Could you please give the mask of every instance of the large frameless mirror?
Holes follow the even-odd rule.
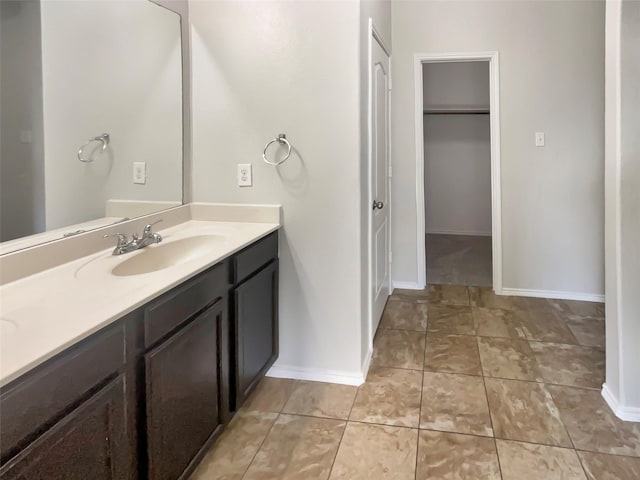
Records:
[[[0,181],[0,253],[6,253],[182,204],[183,170],[183,114],[181,22],[177,13],[147,0],[71,0],[1,0],[0,5],[0,106],[1,110]]]

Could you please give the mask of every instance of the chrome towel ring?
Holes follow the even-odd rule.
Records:
[[[109,134],[103,132],[103,134],[87,141],[87,142],[80,147],[77,154],[78,160],[85,163],[90,163],[94,161],[100,154],[104,152],[109,144],[110,138]],[[95,149],[92,154],[89,158],[83,158],[83,150],[93,142],[101,142],[102,144],[99,150],[97,155],[93,154],[97,151]]]
[[[268,142],[265,146],[263,152],[263,156],[262,154],[263,159],[267,164],[277,166],[285,162],[289,158],[292,149],[291,145],[287,139],[285,134],[279,134],[278,137]],[[266,154],[268,148],[273,142],[277,142],[280,144],[286,144],[288,148],[287,153],[278,161],[272,162],[267,159]]]

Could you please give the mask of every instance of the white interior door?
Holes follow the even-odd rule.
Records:
[[[372,305],[372,313],[371,338],[375,333],[377,328],[390,291],[390,215],[389,192],[389,103],[390,60],[388,55],[375,37],[370,40],[372,44],[370,64],[371,74],[370,104],[371,108],[370,163],[370,190],[371,228],[370,234],[371,244],[371,273],[370,282]]]

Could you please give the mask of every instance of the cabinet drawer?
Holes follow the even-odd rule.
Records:
[[[238,284],[251,274],[255,272],[272,260],[278,257],[278,232],[276,231],[241,251],[234,257],[233,264],[233,272],[232,283]]]
[[[203,309],[226,295],[228,285],[227,280],[228,276],[226,263],[221,263],[201,275],[162,297],[145,308],[144,317],[144,341],[145,347],[149,347]]]
[[[2,432],[1,455],[3,461],[12,456],[21,448],[48,423],[57,418],[92,389],[121,368],[126,363],[125,332],[125,322],[121,321],[118,325],[97,334],[87,340],[55,357],[41,367],[10,384],[0,392],[0,428]]]

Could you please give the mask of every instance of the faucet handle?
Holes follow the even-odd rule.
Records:
[[[143,234],[146,235],[150,234],[152,230],[152,226],[157,224],[163,221],[163,219],[159,219],[157,220],[149,224],[148,224],[144,227]]]
[[[116,237],[118,238],[117,243],[117,247],[121,247],[127,243],[127,236],[124,234],[120,233],[117,233],[113,234],[108,234],[103,236],[103,238],[107,238]]]

